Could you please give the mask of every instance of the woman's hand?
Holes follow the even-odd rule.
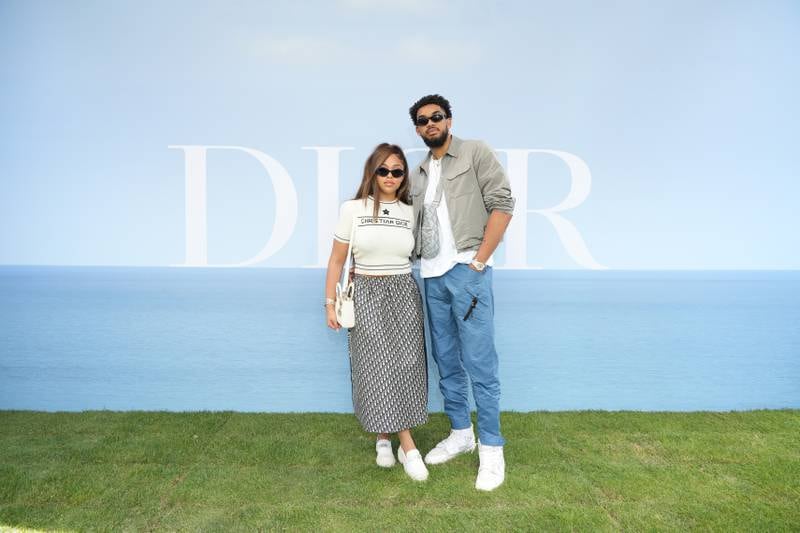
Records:
[[[325,309],[326,313],[326,322],[328,327],[338,331],[341,327],[336,318],[335,310],[333,304],[327,304],[330,301],[334,298],[335,288],[342,274],[343,265],[344,265],[349,245],[338,241],[334,240],[326,274],[326,278],[325,293],[326,303]]]
[[[332,329],[338,331],[341,327],[336,318],[335,310],[334,305],[326,305],[325,309],[326,313],[327,326]]]

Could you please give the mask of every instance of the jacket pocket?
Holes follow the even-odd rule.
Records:
[[[449,196],[455,198],[469,194],[477,194],[479,191],[477,180],[474,170],[470,165],[462,168],[456,169],[455,174],[447,178]]]

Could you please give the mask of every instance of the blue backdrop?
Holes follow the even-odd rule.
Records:
[[[0,343],[0,408],[202,408],[347,410],[349,398],[344,343],[321,326],[322,278],[338,204],[353,195],[366,155],[382,140],[402,144],[413,163],[424,154],[406,110],[420,95],[439,92],[453,104],[453,133],[489,142],[508,171],[519,207],[497,256],[498,343],[503,360],[505,408],[741,408],[800,405],[797,278],[790,271],[800,268],[798,137],[800,73],[800,4],[790,1],[615,2],[341,1],[331,2],[5,2],[0,3],[0,265],[2,336]],[[285,325],[274,311],[281,302],[298,306]],[[237,315],[254,328],[245,334],[228,321]],[[253,308],[239,309],[244,294],[256,298]]]

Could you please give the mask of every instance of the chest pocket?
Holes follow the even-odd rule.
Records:
[[[452,175],[447,177],[447,187],[451,197],[454,198],[470,194],[474,194],[478,189],[477,177],[471,165],[464,165],[455,169]]]

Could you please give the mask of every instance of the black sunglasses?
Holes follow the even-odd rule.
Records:
[[[416,122],[416,126],[424,126],[428,124],[429,120],[435,123],[441,122],[445,117],[445,116],[438,112],[429,117],[421,116],[417,117]]]
[[[405,172],[403,169],[393,169],[391,170],[385,167],[380,167],[376,170],[376,174],[382,177],[386,177],[391,173],[392,177],[399,178],[404,176]]]

